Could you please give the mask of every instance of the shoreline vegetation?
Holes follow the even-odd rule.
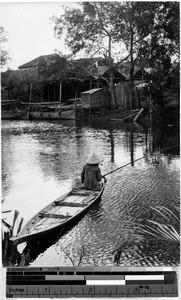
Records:
[[[179,111],[178,107],[166,107],[162,109],[155,109],[155,111],[151,111],[147,108],[133,109],[127,109],[123,110],[119,109],[103,109],[101,112],[94,110],[93,111],[90,118],[89,119],[93,122],[100,121],[123,122],[127,123],[134,122],[147,127],[154,125],[154,126],[162,124],[163,125],[174,125],[179,126]],[[83,114],[81,110],[79,109],[77,114],[78,116],[78,120],[82,119],[87,119],[87,114]]]

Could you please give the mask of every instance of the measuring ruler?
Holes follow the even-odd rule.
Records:
[[[82,297],[150,297],[178,297],[177,273],[169,267],[160,268],[162,267],[153,268],[151,267],[82,267],[68,267],[28,268],[12,267],[14,268],[7,268],[6,277],[6,298],[48,298],[55,297],[53,298]]]

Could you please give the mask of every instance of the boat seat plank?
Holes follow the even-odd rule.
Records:
[[[52,214],[58,214],[67,216],[65,215],[72,215],[72,216],[74,215],[79,211],[83,209],[84,208],[78,207],[73,207],[61,206],[57,206],[58,208],[58,210]],[[47,212],[51,214],[52,213],[51,211]]]
[[[69,202],[63,202],[55,201],[56,206],[60,206],[75,207],[84,207],[87,205],[85,203],[81,203]]]
[[[80,192],[76,191],[78,192],[71,192],[70,196],[71,195],[79,196],[77,195],[84,196],[88,196],[93,192],[91,191],[92,192],[87,192],[81,191],[83,192],[79,191]]]
[[[68,202],[73,202],[77,201],[77,199],[81,198],[81,195],[68,195],[66,198],[66,202],[68,199]],[[63,201],[62,200],[62,202],[63,202]]]
[[[66,215],[68,216],[57,214],[43,213],[39,213],[39,216],[43,218],[51,218],[66,219],[72,217],[71,215]]]
[[[72,199],[72,196],[69,196],[67,197],[65,202],[63,201],[59,201],[59,199],[57,199],[54,201],[54,205],[52,205],[52,209],[48,212],[51,213],[57,213],[57,211],[59,211],[61,206],[62,206],[62,208],[66,205],[61,205],[62,202],[63,203],[82,203],[85,198],[83,195],[83,197],[79,196],[75,197]],[[60,205],[56,205],[59,203],[60,203]],[[70,205],[69,207],[71,207]],[[76,207],[75,205],[74,207]]]
[[[73,203],[82,203],[82,201],[87,197],[83,196],[78,195],[80,196],[75,196],[71,195],[73,196],[69,196],[66,198],[66,202]]]

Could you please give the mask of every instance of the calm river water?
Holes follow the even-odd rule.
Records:
[[[17,247],[20,252],[29,250],[30,256],[30,266],[50,266],[78,264],[81,254],[82,258],[81,265],[111,266],[117,264],[114,260],[115,250],[119,248],[119,265],[144,265],[148,266],[173,265],[179,265],[179,252],[178,243],[158,232],[158,226],[152,222],[157,222],[178,230],[179,226],[177,219],[180,195],[179,196],[180,171],[178,147],[171,147],[179,144],[179,130],[173,126],[154,129],[145,129],[137,125],[113,123],[109,124],[76,124],[72,122],[54,122],[2,121],[2,211],[11,210],[11,212],[3,215],[7,222],[12,224],[15,209],[19,211],[18,221],[24,217],[24,223],[43,207],[74,186],[80,184],[80,173],[87,158],[93,151],[104,156],[104,161],[101,167],[102,175],[130,162],[130,165],[107,176],[106,188],[101,199],[93,205],[91,209],[70,228],[29,244],[24,243]],[[145,228],[152,227],[160,238],[151,239],[149,234],[140,234],[140,225]],[[134,163],[133,161],[144,156],[144,158]]]

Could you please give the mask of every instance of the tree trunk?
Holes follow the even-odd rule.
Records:
[[[59,91],[59,101],[61,104],[62,100],[62,82],[60,82]]]
[[[112,108],[116,108],[117,105],[116,102],[114,91],[114,83],[113,76],[114,78],[113,73],[113,60],[111,54],[111,45],[112,41],[111,40],[111,36],[109,36],[108,54],[108,63],[110,74],[110,79],[109,84],[111,99],[111,106]]]
[[[131,93],[130,110],[131,109],[135,108],[134,107],[134,95],[135,97],[134,92],[134,81],[133,77],[134,73],[134,67],[131,66],[130,71],[130,79]],[[132,66],[132,61],[131,64]]]
[[[55,83],[53,83],[53,87],[54,95],[54,101],[56,101],[55,86],[56,88]]]
[[[113,72],[114,71],[110,70],[110,84],[109,82],[110,88],[111,102],[111,106],[112,108],[116,108],[117,104],[116,106],[116,101],[114,91],[114,85],[113,76]]]
[[[43,96],[44,90],[44,86],[42,85],[40,89],[40,101],[43,102]]]
[[[33,84],[31,82],[30,87],[30,92],[29,99],[29,103],[31,103],[32,93]]]
[[[48,101],[50,101],[50,87],[48,83]]]
[[[131,94],[130,109],[133,109],[134,107],[134,81],[133,77],[134,73],[134,66],[133,51],[133,35],[134,37],[133,26],[131,22],[130,27],[130,32],[131,36],[130,41],[130,55],[131,59],[130,74],[130,82],[131,90]]]

